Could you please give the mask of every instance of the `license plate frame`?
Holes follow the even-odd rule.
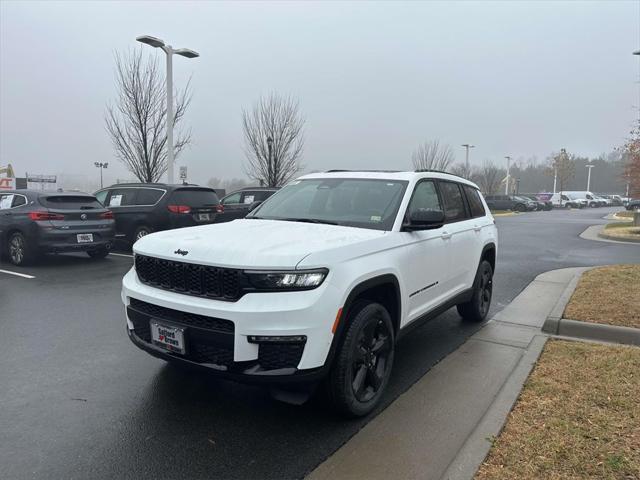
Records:
[[[184,355],[186,354],[185,328],[178,327],[162,323],[152,319],[150,322],[150,334],[152,344],[167,351]]]
[[[94,242],[94,238],[92,233],[83,233],[81,234],[77,234],[76,237],[77,243],[81,244],[84,243],[92,243]]]
[[[198,221],[210,221],[211,219],[211,217],[209,213],[199,213],[197,219],[198,217]]]

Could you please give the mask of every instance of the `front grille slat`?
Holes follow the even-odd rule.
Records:
[[[193,264],[156,258],[143,255],[135,255],[135,267],[137,275],[141,282],[155,287],[180,293],[228,301],[237,301],[244,293],[241,287],[243,274],[242,270]]]
[[[180,311],[145,302],[134,298],[130,298],[130,307],[137,311],[145,314],[150,317],[158,319],[178,322],[186,325],[224,333],[234,333],[234,326],[233,322],[228,320]]]

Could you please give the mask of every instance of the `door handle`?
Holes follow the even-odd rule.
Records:
[[[477,232],[481,231],[482,227],[477,225],[474,225],[473,229],[475,229],[473,230]]]
[[[452,234],[445,231],[443,231],[441,235],[441,237],[443,240],[450,239],[452,236]]]

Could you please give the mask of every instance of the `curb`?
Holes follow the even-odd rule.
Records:
[[[563,292],[551,311],[542,327],[542,332],[556,335],[558,334],[559,326],[563,316],[564,311],[572,295],[583,272],[574,275],[565,288]]]
[[[556,335],[601,341],[622,344],[640,346],[640,329],[628,327],[593,323],[573,320],[562,318],[557,323],[557,328]]]
[[[536,335],[503,385],[490,406],[449,465],[447,469],[440,479],[445,480],[468,480],[473,478],[492,447],[493,440],[499,435],[506,424],[508,417],[516,402],[528,377],[538,360],[548,339],[547,335]]]
[[[563,318],[564,311],[573,293],[582,274],[581,273],[574,276],[565,288],[559,299],[548,316],[542,328],[542,332],[554,335],[602,341],[607,342],[640,346],[640,329],[620,326],[601,324],[579,321]]]
[[[632,238],[620,237],[609,235],[604,233],[604,231],[598,232],[598,236],[605,239],[610,240],[627,243],[640,243],[640,238],[636,239],[637,238]]]

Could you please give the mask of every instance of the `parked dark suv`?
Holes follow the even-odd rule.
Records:
[[[275,193],[279,189],[264,187],[253,187],[251,188],[245,188],[231,193],[222,198],[218,210],[219,214],[216,219],[216,223],[227,222],[239,218],[243,218],[255,207]]]
[[[82,193],[41,192],[25,190],[0,191],[0,253],[9,257],[10,261],[16,265],[26,265],[35,261],[39,254],[75,251],[83,251],[93,258],[104,258],[108,253],[115,233],[113,213],[101,205],[93,195]]]
[[[219,200],[214,190],[210,188],[193,185],[174,185],[155,183],[148,184],[136,183],[116,184],[99,191],[95,194],[98,200],[113,212],[115,219],[117,237],[125,238],[128,242],[133,243],[151,232],[213,223],[217,215],[216,208],[219,204]]]
[[[487,195],[485,198],[487,204],[491,210],[510,210],[523,212],[535,209],[535,205],[531,200],[510,195]]]

